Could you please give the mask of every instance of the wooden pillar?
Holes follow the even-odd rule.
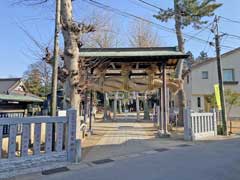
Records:
[[[139,94],[140,93],[136,92],[136,107],[137,117],[137,121],[140,121],[140,114],[139,101]]]
[[[165,63],[163,66],[163,130],[165,135],[167,132],[167,109],[166,94],[166,74]]]
[[[160,95],[160,87],[157,92],[157,100],[158,98],[157,102],[158,101],[156,109],[157,109],[157,127],[159,130],[160,126],[160,108],[161,104]]]
[[[162,68],[163,76],[163,83],[162,92],[163,90],[162,94],[163,110],[163,134],[161,134],[165,137],[168,137],[169,136],[167,128],[167,117],[168,119],[167,114],[168,116],[167,112],[167,108],[168,104],[167,99],[167,93],[166,78],[166,68],[164,63]]]

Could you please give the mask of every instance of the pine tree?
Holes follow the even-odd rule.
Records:
[[[198,56],[196,60],[200,60],[200,61],[208,59],[208,55],[207,52],[201,51],[199,56]]]
[[[181,52],[185,52],[184,43],[184,37],[182,31],[185,27],[192,25],[195,29],[200,29],[202,25],[206,24],[209,22],[206,20],[202,18],[206,17],[210,17],[214,15],[214,11],[222,5],[223,4],[217,3],[216,4],[216,0],[200,0],[202,1],[196,0],[174,0],[174,8],[169,8],[166,10],[160,10],[158,14],[153,16],[163,22],[167,22],[171,19],[175,19],[175,29],[178,43],[178,47]],[[185,98],[184,91],[182,90],[178,92],[179,112],[179,118],[180,122],[183,122],[183,113],[185,106]],[[183,60],[180,60],[176,71],[176,78],[181,79],[182,79]]]

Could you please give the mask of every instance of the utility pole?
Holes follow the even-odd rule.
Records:
[[[223,134],[226,135],[227,135],[226,115],[225,105],[224,90],[223,82],[222,69],[221,64],[220,43],[220,37],[219,32],[218,21],[219,17],[217,15],[214,20],[216,25],[215,28],[215,44],[216,50],[217,66],[218,78],[219,86],[220,96],[221,104],[222,112],[221,110],[222,116],[222,126]]]
[[[56,6],[55,23],[54,42],[54,50],[52,66],[52,83],[51,96],[51,116],[56,116],[57,104],[57,90],[58,72],[58,65],[59,47],[59,42],[60,24],[60,11],[61,3],[60,5],[61,0],[56,0]],[[52,144],[52,149],[54,150],[55,143],[54,138],[55,140],[55,123],[53,123],[52,134],[52,139],[53,137]]]
[[[51,95],[52,93],[51,104],[51,116],[56,116],[57,102],[57,90],[58,72],[58,65],[59,47],[59,42],[60,24],[60,9],[61,3],[60,5],[60,0],[56,0],[56,7],[55,22],[55,26],[54,43],[54,52],[52,66],[53,66],[52,77],[52,88]]]

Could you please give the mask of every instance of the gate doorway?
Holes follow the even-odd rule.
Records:
[[[89,103],[89,113],[83,113],[90,115],[89,126],[89,130],[96,134],[99,134],[100,138],[96,136],[92,145],[90,141],[86,142],[85,150],[90,152],[90,157],[96,156],[102,152],[124,152],[141,149],[140,147],[146,147],[147,142],[154,141],[155,133],[159,133],[163,136],[169,136],[168,128],[169,116],[169,101],[170,93],[175,94],[182,88],[182,81],[172,77],[180,59],[187,58],[188,56],[180,52],[174,47],[161,47],[157,48],[126,48],[86,49],[82,48],[80,52],[80,59],[87,59],[88,74],[89,80],[87,89],[90,94],[90,98],[84,98],[86,108]],[[95,109],[100,109],[102,116],[94,122],[92,118],[93,103],[92,92],[97,92],[102,94],[102,103]],[[94,146],[92,151],[90,147]],[[107,149],[111,146],[111,150]]]

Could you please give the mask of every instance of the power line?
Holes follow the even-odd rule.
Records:
[[[240,39],[240,36],[232,34],[226,33],[222,33],[228,36],[233,37],[239,39]]]
[[[135,0],[138,1],[144,4],[157,9],[161,11],[166,11],[162,8],[160,8],[160,7],[153,4],[145,1],[143,0]],[[212,24],[214,23],[212,23],[210,24],[209,25],[205,27],[201,30],[195,34],[187,40],[186,41],[186,42],[192,40],[190,39],[194,39],[198,35],[202,32],[206,30],[207,29],[209,29],[211,32],[211,28],[208,27]],[[220,16],[218,16],[223,18],[225,19],[236,23],[240,23],[240,21],[235,21],[228,18],[227,18]],[[181,18],[185,16],[183,15],[177,14],[174,12],[173,14],[176,16],[180,16]],[[222,47],[229,48],[235,48],[233,47],[222,45]],[[237,37],[236,35],[232,35],[232,37]],[[209,37],[211,36],[209,36],[207,41],[209,41]],[[208,44],[211,42],[205,42]],[[185,35],[186,37],[186,34]],[[240,36],[239,37],[240,39]]]
[[[172,28],[167,27],[154,22],[146,19],[142,17],[132,14],[128,12],[123,11],[116,8],[114,8],[108,5],[98,2],[94,0],[81,0],[96,7],[109,11],[116,13],[124,17],[129,18],[133,18],[140,21],[146,22],[155,26],[167,32],[173,33],[176,34],[176,30]],[[184,36],[190,38],[191,38],[198,41],[202,43],[211,43],[207,41],[198,37],[193,36],[185,33],[183,33]],[[222,45],[223,49],[224,48],[234,49],[234,47],[226,46],[227,45]]]
[[[143,0],[136,0],[138,1],[145,4],[146,5],[150,6],[159,10],[164,11],[165,11],[165,10],[151,3],[147,2]]]
[[[205,53],[205,51],[208,45],[209,46],[211,47],[210,43],[206,43],[206,45],[205,45],[203,50]],[[209,41],[210,37],[212,33],[210,30],[207,41]]]
[[[210,24],[205,27],[204,27],[199,31],[193,35],[192,36],[192,37],[185,41],[187,42],[193,39],[193,37],[195,37],[207,29],[209,29],[209,25],[210,26],[214,23],[210,23]],[[209,40],[210,39],[206,40],[209,41]]]
[[[148,7],[150,6],[146,6],[141,3],[141,4],[137,2],[135,1],[137,0],[127,0],[131,3],[133,3],[133,4],[146,9],[146,8],[150,11],[154,13],[157,13],[159,11],[154,10],[151,8]]]
[[[218,16],[221,18],[227,21],[240,24],[240,21],[236,20],[232,20],[232,19],[221,16]]]

